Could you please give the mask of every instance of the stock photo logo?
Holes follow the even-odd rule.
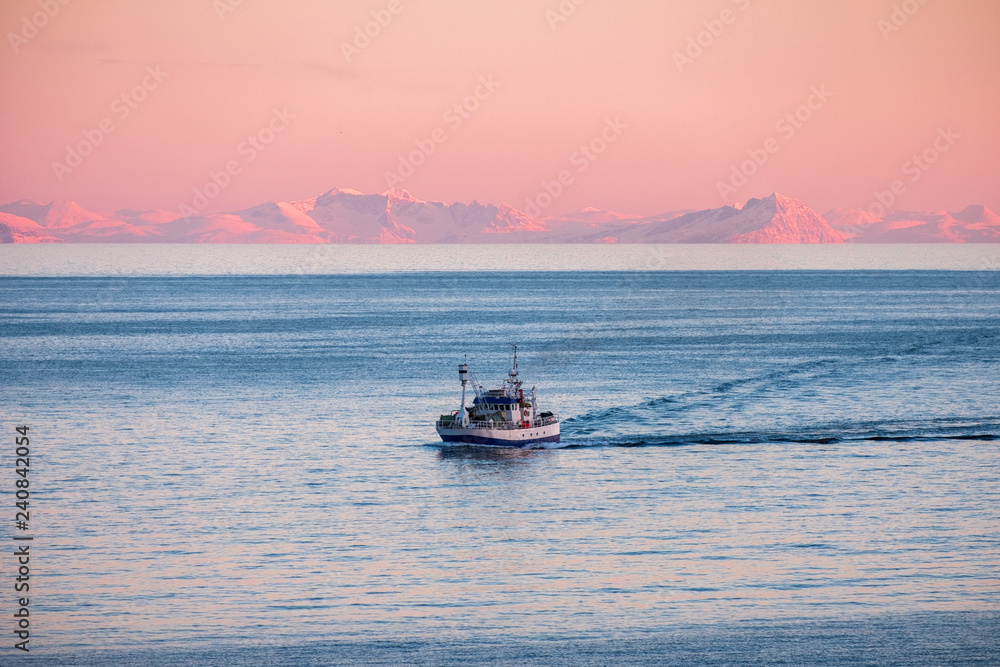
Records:
[[[145,101],[151,92],[157,89],[168,75],[159,65],[145,67],[145,74],[139,83],[115,99],[110,106],[113,116],[102,118],[94,127],[81,130],[82,139],[66,146],[64,160],[52,162],[53,173],[60,184],[65,177],[83,164],[85,158],[91,155],[98,146]]]
[[[244,166],[254,161],[261,152],[265,151],[278,135],[284,131],[295,117],[286,108],[273,108],[271,117],[266,124],[240,142],[236,148],[236,152],[242,159],[235,158],[227,160],[222,169],[209,171],[208,180],[200,187],[194,188],[192,200],[180,203],[178,210],[185,219],[197,216],[208,207],[210,203],[232,184],[234,178],[242,173]]]
[[[0,665],[289,665],[897,665],[979,667],[1000,656],[1000,487],[995,483],[1000,432],[1000,122],[1000,3],[996,0],[506,0],[497,3],[442,0],[0,0],[0,72],[8,92],[0,109],[0,486],[7,501],[0,560]]]
[[[7,38],[15,55],[53,21],[61,11],[71,0],[37,0],[38,11],[21,17],[19,29],[7,32]]]
[[[385,171],[385,183],[390,190],[395,189],[416,173],[417,169],[423,165],[432,154],[452,136],[449,132],[454,132],[460,129],[484,103],[492,97],[502,83],[494,79],[493,75],[479,77],[477,86],[471,94],[454,103],[442,113],[442,119],[449,128],[435,127],[426,137],[414,139],[415,149],[404,155],[399,155],[396,171]]]

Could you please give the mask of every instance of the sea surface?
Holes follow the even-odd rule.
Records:
[[[6,500],[0,562],[0,664],[858,664],[999,664],[1000,633],[1000,271],[979,269],[980,255],[963,270],[781,270],[781,260],[760,270],[586,269],[438,270],[385,261],[354,272],[270,272],[265,249],[247,250],[242,268],[171,270],[134,260],[116,272],[95,247],[70,253],[80,270],[39,275],[40,255],[0,255],[0,375],[0,493]],[[564,450],[500,451],[441,446],[432,422],[460,405],[457,365],[466,359],[481,383],[495,386],[508,371],[515,341],[525,387],[537,386],[540,407],[561,415]],[[15,650],[14,536],[32,535],[30,655]],[[30,426],[30,530],[14,529],[14,428]],[[574,263],[555,247],[552,262]],[[180,265],[199,264],[176,249]]]

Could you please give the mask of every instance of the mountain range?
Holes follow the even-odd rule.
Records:
[[[536,219],[506,204],[447,203],[418,200],[403,190],[371,195],[344,189],[334,189],[311,199],[289,202],[268,201],[241,211],[186,217],[170,211],[126,209],[105,213],[89,211],[72,201],[56,200],[47,204],[24,199],[0,206],[0,243],[357,243],[380,244],[419,243],[769,243],[1000,243],[1000,217],[984,206],[970,206],[959,212],[912,212],[893,210],[881,218],[857,209],[835,209],[822,216],[800,201],[777,193],[739,205],[698,211],[685,210],[644,217],[589,208],[565,216]]]

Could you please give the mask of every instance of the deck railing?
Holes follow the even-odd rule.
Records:
[[[489,429],[494,430],[512,430],[523,429],[522,422],[495,421],[491,424],[487,421],[470,421],[467,426],[462,426],[461,422],[457,420],[438,420],[435,426],[446,429],[453,428]],[[559,422],[557,414],[543,418],[537,418],[530,421],[530,426],[532,428],[545,426]]]

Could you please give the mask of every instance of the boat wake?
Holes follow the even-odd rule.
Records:
[[[641,418],[651,411],[655,412],[666,408],[675,414],[682,411],[689,411],[714,405],[721,400],[732,400],[741,395],[749,395],[764,391],[774,392],[791,389],[815,381],[819,376],[835,372],[839,367],[838,361],[831,359],[821,359],[806,362],[754,376],[723,381],[709,387],[680,393],[670,396],[652,398],[635,405],[615,406],[562,420],[564,424],[594,424],[618,419],[631,420]]]
[[[957,418],[903,421],[866,421],[831,423],[794,429],[758,430],[717,430],[701,432],[671,433],[656,432],[599,436],[577,431],[573,426],[588,422],[587,416],[565,425],[563,438],[568,447],[616,446],[623,447],[750,444],[777,443],[830,444],[853,442],[921,442],[946,440],[959,441],[1000,441],[1000,417],[973,420]]]
[[[570,446],[667,446],[697,444],[805,443],[816,444],[861,441],[1000,440],[1000,418],[995,405],[979,400],[965,389],[957,393],[944,386],[927,389],[934,377],[917,375],[885,381],[887,374],[901,363],[899,354],[864,362],[825,357],[767,370],[756,375],[713,381],[692,389],[631,404],[613,406],[563,419],[563,440]]]
[[[857,442],[1000,441],[1000,415],[993,404],[971,391],[966,381],[959,387],[945,383],[935,384],[937,376],[909,368],[907,356],[925,353],[935,345],[933,341],[892,350],[892,354],[862,359],[826,357],[766,368],[763,372],[743,377],[715,379],[673,394],[649,398],[635,403],[612,405],[561,420],[561,447],[620,447],[794,443],[818,445]],[[546,443],[536,443],[532,449],[546,449]]]

